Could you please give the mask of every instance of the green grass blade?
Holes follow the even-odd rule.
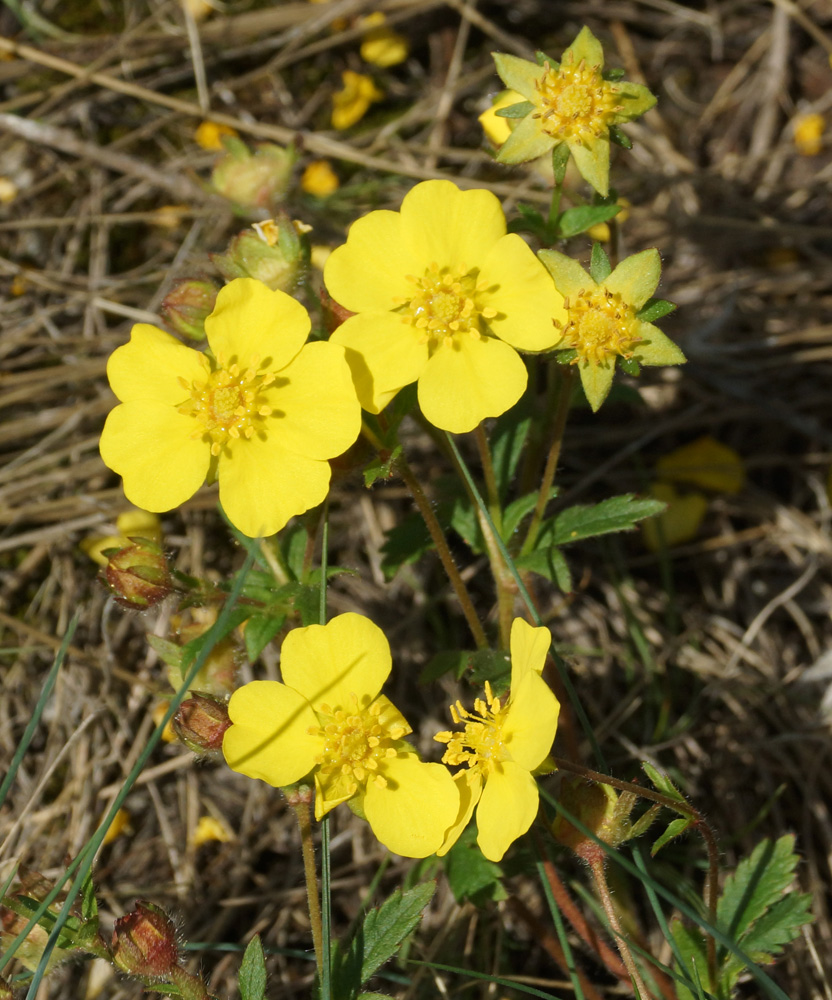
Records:
[[[9,790],[14,781],[17,772],[38,726],[46,704],[54,688],[58,674],[65,658],[80,618],[80,608],[71,620],[41,692],[31,718],[27,725],[7,773],[0,787],[0,807],[2,807]]]
[[[549,880],[546,876],[539,844],[536,843],[538,858],[536,865],[539,880],[543,888],[549,910],[566,962],[568,972],[576,1000],[585,1000],[573,954],[560,910],[554,898]]]

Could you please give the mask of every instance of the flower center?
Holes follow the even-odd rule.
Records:
[[[572,363],[582,361],[597,365],[617,356],[631,357],[634,346],[642,340],[639,334],[639,324],[633,307],[623,301],[618,293],[613,293],[603,287],[597,287],[590,290],[581,289],[577,295],[563,302],[567,311],[567,321],[563,328],[563,339],[558,348],[574,348],[578,354]],[[562,325],[555,321],[556,326]]]
[[[189,383],[183,378],[178,379],[191,396],[179,408],[179,412],[196,418],[201,426],[195,433],[195,437],[207,436],[211,441],[211,454],[217,457],[229,440],[250,439],[274,411],[261,391],[275,381],[275,374],[258,372],[258,359],[254,358],[248,369],[241,369],[237,363],[226,367],[218,358],[218,368],[210,374],[206,380]]]
[[[416,293],[405,303],[402,320],[421,332],[420,343],[429,343],[432,351],[440,345],[451,346],[455,336],[467,334],[478,340],[483,334],[481,319],[487,320],[496,317],[497,311],[490,307],[477,307],[477,296],[487,288],[486,281],[477,281],[476,273],[464,269],[440,268],[435,262],[427,269],[422,277],[408,276],[408,280],[416,286]]]
[[[583,60],[576,66],[570,61],[564,60],[557,72],[545,63],[545,73],[534,83],[538,92],[534,102],[538,109],[531,116],[540,119],[543,130],[553,138],[585,140],[605,135],[616,114],[624,109],[616,100],[618,89],[604,80],[598,67],[587,66]]]
[[[371,777],[379,787],[386,787],[386,779],[378,772],[383,761],[397,756],[398,751],[394,744],[409,731],[395,710],[385,712],[386,699],[378,698],[364,710],[360,708],[357,697],[353,695],[353,703],[349,709],[334,709],[322,704],[317,710],[321,726],[309,728],[310,734],[324,738],[324,748],[316,760],[323,778],[345,779],[358,785]]]
[[[475,700],[473,713],[465,709],[459,700],[449,708],[455,725],[464,724],[464,731],[457,733],[449,731],[437,733],[433,739],[448,745],[441,761],[452,766],[465,764],[470,768],[478,767],[487,774],[500,762],[512,759],[503,740],[502,732],[507,709],[494,697],[490,684],[485,682],[485,700],[479,698]]]

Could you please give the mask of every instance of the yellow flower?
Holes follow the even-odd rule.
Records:
[[[539,351],[551,348],[560,338],[551,316],[565,318],[561,298],[526,243],[516,234],[506,234],[506,221],[498,199],[486,190],[461,191],[449,180],[418,183],[405,197],[400,212],[374,211],[352,225],[345,245],[334,250],[324,269],[325,283],[334,300],[353,313],[335,332],[330,340],[345,347],[362,407],[378,414],[404,386],[417,380],[419,401],[424,416],[436,426],[455,433],[472,430],[481,420],[504,413],[520,398],[527,384],[527,370],[516,350]]]
[[[563,54],[561,64],[546,60],[543,66],[503,53],[494,53],[497,71],[506,86],[518,92],[529,103],[528,110],[499,150],[497,161],[512,164],[537,158],[563,142],[567,144],[581,174],[600,194],[607,196],[609,183],[610,128],[644,114],[657,100],[644,85],[605,79],[603,73],[604,58],[601,44],[585,26]]]
[[[102,846],[110,844],[120,836],[134,832],[131,823],[132,817],[128,810],[122,808],[118,810],[106,832],[102,841]]]
[[[822,136],[825,129],[825,120],[821,114],[812,113],[799,117],[795,123],[793,135],[796,148],[801,155],[808,156],[814,156],[821,152],[823,145]]]
[[[511,133],[511,120],[497,115],[498,110],[520,103],[523,99],[522,95],[512,90],[504,90],[494,98],[492,105],[478,116],[478,120],[486,136],[495,148],[499,148],[508,138]]]
[[[364,61],[382,68],[392,67],[401,63],[409,56],[409,42],[405,37],[395,31],[386,24],[386,16],[380,12],[373,12],[362,20],[362,26],[366,29],[360,49],[361,56]]]
[[[296,300],[255,280],[244,278],[232,281],[219,292],[213,313],[204,320],[211,355],[186,347],[169,334],[147,324],[135,325],[129,343],[115,350],[108,363],[109,384],[121,402],[108,416],[99,446],[105,463],[123,477],[127,499],[148,510],[165,511],[184,503],[206,480],[219,480],[220,501],[231,523],[248,536],[270,535],[284,526],[288,519],[324,501],[331,477],[327,459],[341,454],[356,440],[360,426],[360,411],[342,349],[324,342],[305,343],[311,325],[307,312]]]
[[[645,545],[651,552],[657,552],[666,547],[674,546],[693,539],[696,535],[707,511],[707,501],[704,495],[698,492],[680,495],[671,483],[655,482],[649,486],[650,495],[667,504],[667,509],[662,513],[643,522],[642,528]]]
[[[561,347],[576,351],[572,363],[578,364],[584,391],[593,410],[597,411],[610,391],[617,360],[631,360],[640,365],[681,364],[686,360],[681,350],[654,325],[639,319],[638,314],[656,290],[660,279],[661,261],[657,249],[650,249],[626,258],[601,283],[597,283],[578,262],[555,250],[541,250],[538,255],[553,277],[555,285],[564,298],[568,318],[563,326]]]
[[[197,127],[194,138],[197,143],[202,149],[214,151],[224,150],[222,137],[227,136],[238,137],[237,131],[230,126],[209,121],[204,121]]]
[[[210,842],[216,842],[225,843],[233,840],[233,835],[224,824],[215,818],[204,814],[199,819],[196,828],[193,832],[190,841],[192,846],[199,847]]]
[[[15,200],[19,192],[16,184],[10,179],[0,175],[0,204],[9,204]]]
[[[460,811],[438,854],[444,855],[459,837],[477,808],[478,846],[488,860],[500,861],[511,843],[528,830],[537,814],[539,794],[533,772],[544,763],[554,741],[560,707],[559,702],[541,676],[551,640],[549,629],[535,628],[518,618],[513,621],[510,639],[512,668],[510,694],[506,702],[494,697],[487,681],[484,699],[476,699],[473,714],[458,702],[449,709],[455,724],[464,726],[463,732],[439,732],[434,739],[448,745],[442,762],[466,767],[454,777],[460,792]]]
[[[424,858],[438,850],[459,809],[459,797],[450,773],[439,764],[423,763],[403,739],[412,729],[394,705],[380,691],[391,670],[391,652],[383,632],[367,618],[348,612],[325,624],[291,630],[280,652],[283,682],[257,680],[235,691],[228,706],[232,725],[224,736],[223,752],[231,769],[278,787],[288,786],[314,772],[317,820],[341,803],[355,798],[379,841],[399,855]]]
[[[331,125],[338,130],[346,130],[359,121],[365,114],[372,103],[383,99],[384,93],[376,87],[373,81],[369,76],[345,69],[342,73],[343,89],[333,94],[333,107],[331,117]]]
[[[656,466],[658,475],[664,480],[689,483],[718,492],[729,494],[740,493],[745,483],[745,468],[740,455],[733,449],[717,441],[708,434],[675,450],[659,459]]]
[[[308,164],[301,177],[300,185],[303,191],[316,197],[327,197],[339,188],[339,179],[329,162],[325,160],[316,160]]]
[[[80,542],[79,546],[84,553],[101,566],[108,566],[109,559],[103,554],[104,550],[113,548],[122,549],[130,544],[130,539],[137,537],[146,538],[160,545],[162,540],[161,524],[157,514],[134,508],[118,515],[116,521],[117,534],[102,536],[91,536]]]

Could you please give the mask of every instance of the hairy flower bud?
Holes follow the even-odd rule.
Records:
[[[165,297],[160,308],[160,313],[167,324],[176,332],[193,340],[201,341],[205,339],[204,320],[213,311],[219,289],[213,281],[194,279],[182,279],[174,283],[171,290]]]
[[[175,927],[170,919],[160,907],[146,901],[137,901],[135,910],[115,921],[111,947],[114,964],[124,972],[147,977],[170,977],[178,962],[178,950]]]
[[[284,214],[276,220],[269,220],[239,234],[230,243],[225,254],[210,254],[212,261],[226,280],[243,277],[255,278],[274,290],[279,290],[291,293],[305,274],[309,258],[309,247],[304,235],[302,224],[293,222]]]
[[[173,729],[181,742],[195,753],[215,753],[221,750],[224,733],[231,724],[226,703],[218,699],[199,693],[193,693],[190,698],[182,702],[172,720]]]
[[[155,606],[167,597],[173,589],[167,561],[161,547],[149,539],[136,537],[129,539],[130,545],[108,553],[108,562],[104,572],[104,577],[117,602],[125,608],[141,610]]]
[[[609,785],[591,782],[577,777],[563,779],[558,801],[600,840],[614,849],[629,838],[632,828],[628,819],[636,798],[629,792],[620,794]],[[605,850],[559,813],[552,826],[552,832],[557,840],[588,862],[604,858]]]
[[[243,209],[262,208],[268,209],[282,201],[285,196],[296,157],[293,148],[285,149],[273,144],[259,144],[253,154],[242,140],[227,136],[223,143],[227,151],[218,161],[213,171],[211,181],[215,190]]]

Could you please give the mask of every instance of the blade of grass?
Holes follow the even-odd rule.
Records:
[[[463,459],[452,436],[444,431],[449,447],[472,495],[481,513],[492,533],[497,547],[518,588],[518,592],[526,605],[530,616],[537,626],[542,626],[543,623],[508,550],[498,532],[485,503],[468,468]],[[552,641],[550,651],[568,697],[601,770],[607,772],[609,769],[582,704],[578,698],[564,661],[557,652]]]
[[[80,608],[75,614],[70,622],[32,714],[17,748],[8,771],[0,787],[0,807],[2,807],[9,790],[13,783],[18,770],[38,726],[46,704],[54,688],[58,674],[65,658],[80,619]]]
[[[486,973],[480,973],[474,970],[461,968],[433,962],[411,959],[407,959],[406,963],[447,972],[472,979],[485,981],[545,1000],[563,1000],[563,999],[537,989],[520,982],[500,977],[495,977]]]

